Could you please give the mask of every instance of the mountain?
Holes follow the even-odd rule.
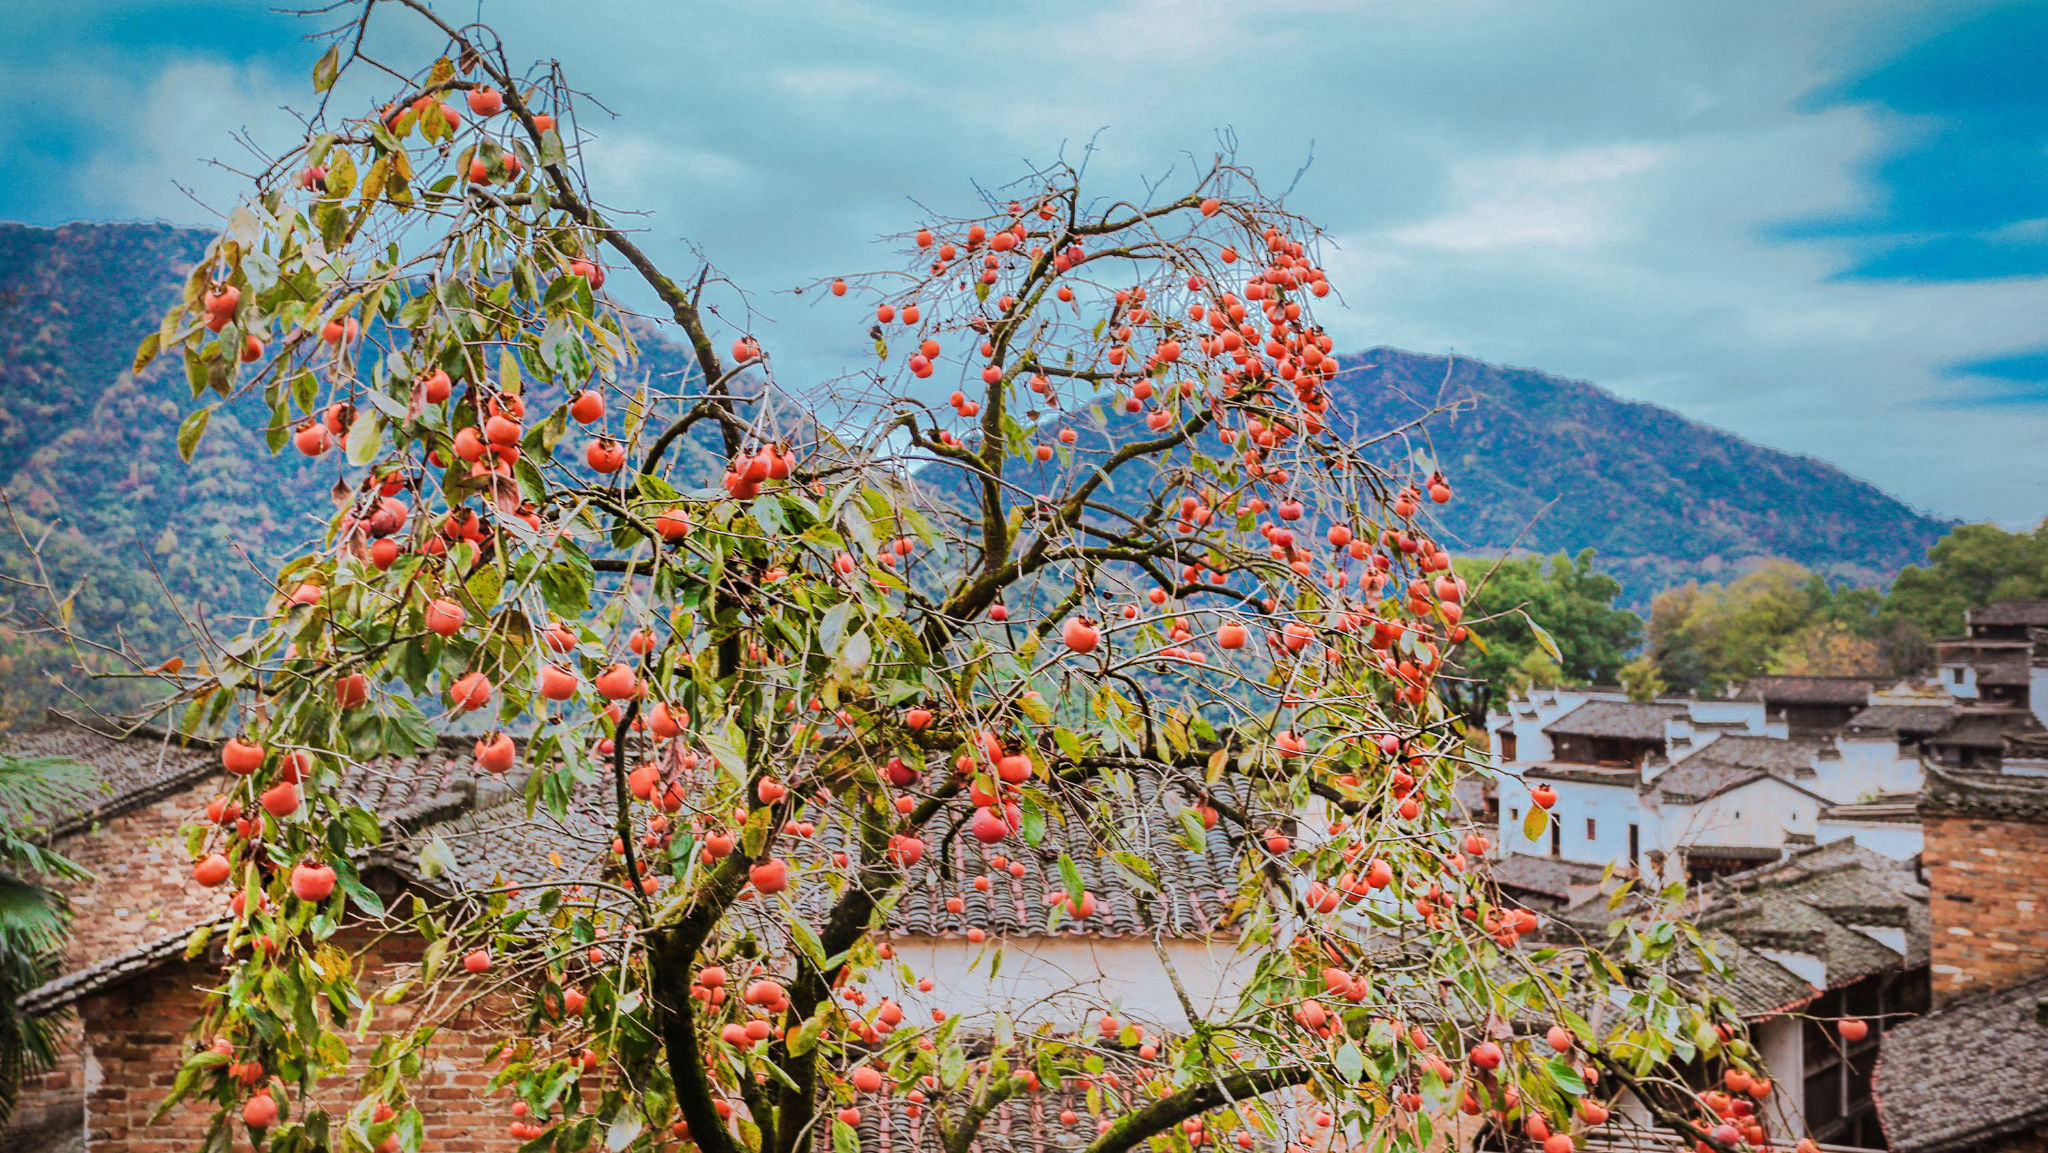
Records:
[[[1473,552],[1597,550],[1599,566],[1623,581],[1625,602],[1642,609],[1656,592],[1691,579],[1725,582],[1770,559],[1790,559],[1818,572],[1860,584],[1885,584],[1905,565],[1924,562],[1927,549],[1955,523],[1928,515],[1823,461],[1766,448],[1654,405],[1625,400],[1592,384],[1535,371],[1382,347],[1339,359],[1343,369],[1332,405],[1364,433],[1401,427],[1436,407],[1454,407],[1385,446],[1389,460],[1407,453],[1432,458],[1443,468],[1457,496],[1437,513],[1449,537]]]
[[[112,637],[117,629],[140,653],[169,655],[187,648],[178,606],[213,619],[254,612],[268,595],[261,572],[319,538],[328,490],[343,473],[338,453],[317,461],[268,455],[260,435],[268,413],[251,400],[229,404],[215,417],[190,466],[177,459],[173,431],[193,399],[175,359],[163,358],[139,375],[128,372],[136,345],[159,321],[210,235],[161,225],[77,224],[51,229],[0,223],[0,483],[14,521],[1,524],[0,713],[57,699],[39,679],[70,660],[24,632],[45,605],[15,582],[36,577],[23,535],[39,539],[50,585],[69,595],[75,619],[88,635]],[[1882,582],[1923,552],[1949,526],[1820,461],[1769,450],[1653,406],[1625,401],[1592,385],[1535,372],[1383,348],[1343,359],[1337,409],[1363,433],[1400,428],[1444,400],[1456,408],[1381,444],[1390,461],[1419,452],[1442,465],[1458,496],[1437,513],[1448,536],[1469,552],[1599,550],[1599,565],[1623,579],[1628,603],[1642,608],[1656,591],[1687,579],[1724,579],[1775,556],[1859,582]],[[640,370],[656,377],[686,371],[681,350],[649,340]]]

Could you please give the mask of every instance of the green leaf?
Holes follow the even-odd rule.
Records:
[[[1036,693],[1027,693],[1018,700],[1020,710],[1036,724],[1048,724],[1052,717],[1052,709],[1043,696]]]
[[[176,436],[176,445],[181,458],[188,462],[192,459],[197,446],[209,425],[213,410],[211,407],[196,409],[180,423]]]
[[[824,1027],[827,1015],[821,1012],[806,1020],[798,1030],[790,1036],[786,1049],[792,1057],[801,1057],[815,1047]]]
[[[313,72],[313,87],[316,92],[326,92],[332,87],[338,77],[339,69],[339,43],[335,43],[325,52],[316,63]]]
[[[1562,664],[1563,659],[1560,649],[1548,631],[1541,626],[1524,611],[1523,617],[1541,647],[1552,660]]]
[[[1549,820],[1548,811],[1539,806],[1532,805],[1523,822],[1522,828],[1525,839],[1532,841],[1539,841],[1548,826]]]
[[[1067,854],[1063,853],[1058,857],[1058,869],[1068,897],[1077,905],[1082,901],[1084,894],[1083,880],[1075,863]]]
[[[1360,1080],[1364,1070],[1363,1054],[1354,1044],[1347,1042],[1337,1050],[1334,1059],[1334,1065],[1338,1073],[1348,1082],[1356,1082]]]
[[[160,331],[151,333],[142,340],[135,355],[132,367],[132,372],[141,373],[154,359],[160,350],[162,342],[162,335]]]
[[[383,446],[382,433],[384,420],[378,412],[372,410],[367,412],[349,428],[346,458],[350,464],[360,466],[365,465],[376,459]]]
[[[539,147],[539,163],[544,166],[553,165],[562,165],[565,161],[565,152],[559,128],[550,128],[542,134]]]
[[[418,858],[418,867],[422,877],[429,880],[452,871],[456,865],[454,855],[442,837],[436,834],[425,848],[420,851]]]
[[[737,728],[728,721],[716,729],[709,729],[700,734],[703,743],[724,770],[736,778],[744,780],[747,774],[744,740]]]
[[[1559,1056],[1548,1062],[1547,1068],[1560,1090],[1573,1097],[1583,1096],[1587,1088],[1580,1072]]]
[[[623,1105],[610,1123],[606,1132],[606,1148],[614,1153],[619,1153],[627,1148],[641,1134],[644,1123],[636,1106]]]

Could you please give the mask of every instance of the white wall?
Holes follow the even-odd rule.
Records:
[[[1831,819],[1818,822],[1815,835],[1818,843],[1825,844],[1853,837],[1860,846],[1896,860],[1908,860],[1922,852],[1924,844],[1922,829],[1918,824]]]
[[[1655,828],[1655,814],[1644,806],[1631,778],[1623,777],[1618,784],[1593,784],[1570,781],[1546,781],[1558,792],[1558,802],[1550,811],[1551,820],[1560,823],[1560,859],[1602,866],[1627,860],[1629,824],[1639,826],[1639,851],[1644,854],[1663,846],[1661,836]],[[1532,803],[1526,790],[1515,784],[1504,788],[1500,798],[1500,828],[1497,840],[1503,851],[1532,856],[1549,856],[1549,831],[1533,842],[1523,835],[1522,823]],[[1593,837],[1587,837],[1586,819],[1594,820]]]
[[[1976,680],[1976,671],[1972,665],[1940,665],[1939,672],[1941,684],[1954,697],[1960,699],[1974,699],[1979,695]]]
[[[1918,793],[1924,781],[1924,772],[1917,750],[1901,749],[1892,735],[1865,737],[1843,734],[1836,742],[1839,759],[1816,761],[1817,777],[1807,785],[1835,803],[1853,803],[1879,794]]]
[[[2029,692],[2030,709],[2043,725],[2048,725],[2048,666],[2037,663],[2030,668]]]
[[[1777,779],[1764,777],[1695,805],[1664,805],[1662,828],[1673,845],[1734,846],[1783,846],[1788,833],[1814,834],[1823,801]]]
[[[1762,1112],[1772,1123],[1766,1127],[1773,1133],[1803,1133],[1806,1129],[1802,1108],[1804,1063],[1803,1052],[1803,1032],[1800,1019],[1794,1016],[1779,1016],[1752,1023],[1750,1033],[1758,1055],[1773,1083],[1772,1090],[1762,1103]]]
[[[1112,1005],[1123,1018],[1170,1030],[1184,1030],[1189,1024],[1166,972],[1148,938],[1011,938],[1002,943],[1000,967],[992,979],[989,971],[998,947],[994,940],[976,946],[959,937],[895,937],[890,942],[916,975],[908,986],[900,981],[894,965],[877,966],[862,984],[871,997],[890,996],[905,1006],[909,1018],[928,1022],[933,1007],[950,1011],[969,1006],[1006,1009],[1018,1025],[1090,1023]],[[1177,975],[1200,1013],[1226,1012],[1236,1005],[1257,960],[1238,953],[1234,938],[1210,941],[1168,940],[1165,947]],[[930,995],[916,991],[915,978],[930,977],[936,986]]]

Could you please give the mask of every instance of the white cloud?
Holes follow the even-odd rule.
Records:
[[[1625,224],[1624,203],[1630,192],[1630,178],[1651,170],[1659,161],[1660,149],[1638,145],[1619,145],[1555,154],[1531,154],[1456,163],[1451,174],[1455,202],[1449,215],[1392,230],[1388,237],[1397,244],[1470,253],[1513,250],[1533,246],[1589,247],[1623,239],[1617,228]]]
[[[1712,3],[1645,5],[1629,0],[1450,0],[1430,5],[1342,0],[1049,0],[1033,5],[927,7],[879,0],[815,0],[680,8],[665,0],[621,0],[565,20],[552,0],[486,0],[514,58],[547,53],[618,117],[586,107],[589,170],[605,202],[638,210],[649,249],[685,268],[699,250],[752,295],[720,304],[771,343],[786,374],[821,380],[862,361],[861,311],[778,292],[815,278],[888,264],[872,238],[916,224],[920,203],[948,213],[1062,151],[1072,160],[1104,128],[1089,173],[1098,190],[1126,196],[1231,128],[1269,187],[1284,187],[1313,148],[1315,162],[1289,200],[1338,241],[1329,261],[1348,307],[1323,317],[1347,343],[1447,350],[1579,376],[1785,449],[1822,456],[1938,512],[2029,522],[2048,510],[2048,476],[2037,465],[2048,413],[1957,408],[1947,366],[2040,343],[2048,282],[2021,279],[1952,286],[1842,282],[1854,255],[1843,243],[1773,239],[1782,223],[1881,202],[1869,166],[1909,125],[1880,108],[1809,108],[1807,95],[1957,21],[1975,0],[1809,0],[1730,11]],[[305,99],[303,47],[280,41],[271,58],[297,60],[284,79],[210,49],[134,58],[50,47],[47,71],[0,48],[0,148],[10,119],[32,123],[39,92],[68,91],[92,131],[76,199],[79,215],[203,218],[169,186],[173,175],[225,192],[193,159],[230,151],[229,130],[290,131],[275,105]],[[395,10],[382,18],[390,57],[436,47],[406,33]]]

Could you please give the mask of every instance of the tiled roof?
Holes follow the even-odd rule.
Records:
[[[1993,1147],[1999,1138],[2048,1125],[2048,1020],[2044,1020],[2044,1005],[2048,1005],[2048,976],[2014,987],[1953,1002],[1925,1016],[1887,1030],[1875,1074],[1874,1092],[1891,1149],[1899,1153],[1949,1153],[1956,1150]]]
[[[24,1014],[34,1016],[85,997],[183,956],[198,926],[191,926],[160,937],[122,953],[56,978],[22,995],[16,1002]],[[226,924],[223,920],[206,923],[210,928]]]
[[[1598,884],[1606,870],[1601,866],[1522,854],[1508,854],[1487,862],[1484,867],[1491,879],[1502,888],[1536,894],[1563,902],[1570,899],[1574,887]]]
[[[1967,611],[1966,618],[1972,625],[2020,625],[2048,627],[2048,599],[2012,599],[1998,602],[1989,606]]]
[[[1870,692],[1880,684],[1879,678],[1822,676],[1766,675],[1754,677],[1744,684],[1736,699],[1746,701],[1760,701],[1773,704],[1818,705],[1860,705],[1867,702]]]
[[[2048,778],[1951,771],[1930,763],[1925,765],[1926,778],[1921,798],[1921,811],[1951,813],[2038,822],[2048,821]]]
[[[2032,644],[2023,640],[1955,639],[1935,642],[1937,663],[1944,665],[1967,665],[1974,671],[1976,680],[1980,685],[2023,686],[2029,684]]]
[[[1522,770],[1522,775],[1529,779],[1544,779],[1630,788],[1636,788],[1641,778],[1640,770],[1630,765],[1593,765],[1554,761],[1535,764]]]
[[[1750,1020],[1777,1015],[1797,1009],[1820,994],[1809,983],[1766,955],[1726,933],[1704,930],[1702,937],[1727,968],[1726,974],[1714,974],[1695,969],[1687,975],[1709,990],[1726,998],[1740,1016]]]
[[[1908,736],[1926,736],[1944,729],[1957,715],[1958,710],[1955,706],[1941,705],[1878,704],[1865,708],[1847,722],[1846,728],[1853,732],[1888,732]]]
[[[1651,790],[1670,803],[1697,803],[1767,776],[1801,788],[1797,780],[1814,775],[1813,760],[1822,747],[1812,742],[1746,735],[1722,735],[1657,777]]]
[[[1824,806],[1820,814],[1820,820],[1909,824],[1918,825],[1918,793],[1884,794],[1867,801]]]
[[[1960,711],[1950,726],[1928,738],[1929,743],[1938,746],[1989,748],[2002,748],[2014,737],[2025,740],[2041,731],[2039,720],[2025,708],[1985,708]]]
[[[0,747],[21,756],[60,756],[87,764],[98,782],[37,813],[0,813],[0,817],[18,825],[33,824],[59,836],[199,784],[215,774],[223,776],[215,742],[146,726],[123,738],[58,715],[46,724],[0,736]],[[470,805],[478,782],[468,739],[448,738],[421,756],[345,763],[339,789],[341,796],[392,823],[405,824]]]
[[[1837,987],[1883,970],[1927,964],[1929,939],[1928,890],[1908,865],[1866,849],[1847,838],[1795,853],[1761,867],[1714,882],[1701,893],[1698,924],[1728,933],[1754,948],[1768,948],[1812,956],[1825,963],[1829,987]],[[1906,948],[1903,955],[1861,929],[1902,930]]]
[[[1649,702],[1593,700],[1586,702],[1544,728],[1544,732],[1556,735],[1576,735],[1662,742],[1665,738],[1666,720],[1685,714],[1683,705]]]
[[[159,729],[142,729],[122,741],[58,715],[45,723],[0,735],[0,750],[25,758],[60,757],[90,765],[96,781],[87,788],[70,791],[36,811],[16,813],[0,811],[0,819],[16,827],[37,827],[55,836],[112,816],[190,786],[220,768],[212,743],[179,737]]]

